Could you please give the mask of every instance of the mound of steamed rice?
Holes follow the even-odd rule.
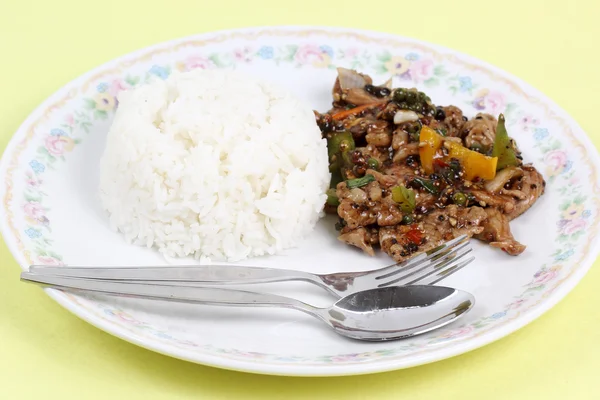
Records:
[[[192,256],[232,261],[276,252],[294,246],[313,229],[322,212],[329,180],[327,149],[310,107],[280,88],[234,71],[212,70],[196,70],[186,73],[175,73],[164,81],[156,81],[119,95],[119,106],[108,135],[106,147],[101,161],[100,190],[102,204],[109,215],[111,227],[123,233],[127,241],[139,245],[157,248],[168,257]]]

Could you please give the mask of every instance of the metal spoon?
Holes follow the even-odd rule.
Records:
[[[20,280],[44,285],[48,287],[86,292],[95,292],[115,295],[210,305],[223,305],[247,307],[276,307],[289,308],[304,312],[322,321],[340,335],[355,339],[370,341],[381,341],[399,339],[424,333],[451,323],[471,309],[474,304],[474,298],[470,293],[447,287],[419,285],[409,286],[395,286],[372,289],[354,293],[339,300],[330,307],[318,308],[295,299],[272,294],[208,287],[177,287],[165,285],[130,283],[55,276],[23,272]]]

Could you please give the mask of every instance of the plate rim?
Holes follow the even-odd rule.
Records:
[[[53,289],[43,289],[49,296],[72,313],[99,329],[144,348],[169,356],[209,366],[239,371],[273,375],[298,376],[333,376],[366,374],[406,368],[425,364],[459,355],[496,341],[530,323],[552,308],[574,288],[592,266],[600,250],[600,236],[596,234],[589,240],[589,249],[580,262],[581,266],[539,304],[518,317],[493,330],[446,348],[440,348],[402,358],[379,359],[375,362],[346,364],[279,364],[275,362],[244,360],[198,352],[191,352],[156,341],[147,343],[143,338],[100,318],[71,299],[69,295]],[[592,166],[597,173],[600,169],[600,157],[589,137],[576,121],[552,99],[520,78],[484,61],[459,51],[415,38],[379,31],[339,27],[286,25],[282,26],[263,26],[205,32],[160,42],[116,57],[95,67],[65,84],[40,103],[19,126],[5,148],[0,161],[0,176],[5,177],[10,164],[6,155],[14,152],[29,125],[40,116],[47,106],[77,87],[85,80],[113,65],[132,59],[149,52],[192,40],[200,40],[235,33],[254,33],[280,31],[291,33],[311,32],[325,34],[330,32],[396,40],[404,40],[424,45],[441,53],[455,55],[464,60],[480,65],[516,83],[527,92],[538,96],[572,127],[575,138],[585,146]],[[27,260],[19,251],[16,239],[7,223],[6,212],[10,199],[6,199],[6,191],[4,185],[0,190],[4,205],[0,210],[0,230],[10,252],[24,271],[28,266]]]

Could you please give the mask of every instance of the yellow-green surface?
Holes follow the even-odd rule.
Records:
[[[241,5],[242,0],[185,1],[107,0],[92,2],[79,0],[25,1],[0,0],[0,147],[4,147],[21,122],[42,100],[72,79],[103,62],[153,43],[206,31],[247,26],[296,24],[331,25],[380,30],[430,41],[473,55],[519,76],[552,98],[576,119],[598,147],[600,140],[598,129],[600,82],[596,75],[600,61],[598,49],[600,1],[534,1],[514,0],[494,1],[385,1],[367,2],[312,0],[291,2],[254,0]],[[552,310],[527,327],[498,342],[459,357],[412,369],[367,376],[338,378],[290,378],[261,376],[213,369],[165,357],[126,343],[90,326],[57,305],[38,288],[18,283],[19,268],[2,242],[0,249],[0,399],[60,398],[65,399],[179,399],[218,398],[281,399],[311,398],[376,399],[600,399],[600,272],[594,267],[577,288]]]

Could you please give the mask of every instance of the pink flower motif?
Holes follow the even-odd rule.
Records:
[[[440,339],[450,339],[466,335],[474,331],[476,329],[471,325],[465,325],[465,326],[449,331],[438,337]]]
[[[41,256],[41,255],[37,257],[38,262],[43,265],[52,266],[60,266],[64,265],[64,263],[56,258],[55,258],[51,256]]]
[[[585,229],[587,225],[586,221],[582,218],[580,218],[568,222],[562,227],[561,232],[563,235],[567,235],[568,236],[576,233],[581,231]]]
[[[527,300],[523,299],[519,299],[515,301],[507,306],[508,309],[512,309],[512,310],[520,308],[525,302]]]
[[[186,64],[189,70],[190,69],[207,69],[213,67],[214,67],[214,65],[213,61],[205,57],[197,56],[192,56],[186,60]]]
[[[299,47],[295,55],[295,60],[301,64],[310,64],[316,67],[323,67],[328,65],[331,59],[329,55],[316,45],[305,45],[303,46]]]
[[[562,150],[554,150],[547,152],[544,158],[544,163],[548,166],[547,171],[548,175],[553,176],[559,175],[566,167],[568,161],[566,152]]]
[[[532,283],[538,285],[547,283],[551,281],[558,276],[559,270],[559,268],[553,267],[552,269],[546,270],[538,271],[534,276]]]
[[[114,79],[111,83],[108,90],[108,93],[112,96],[116,98],[121,91],[127,90],[131,88],[131,86],[121,79]]]
[[[75,124],[75,122],[73,114],[69,114],[65,116],[65,122],[68,126],[73,127]]]
[[[530,115],[526,115],[521,118],[519,122],[523,129],[526,131],[529,129],[530,125],[537,125],[539,124],[539,120]]]
[[[336,362],[343,363],[352,361],[356,358],[354,354],[349,354],[345,355],[340,355],[332,356],[331,359],[332,362]]]
[[[494,115],[502,112],[505,110],[506,102],[505,96],[502,93],[490,91],[484,98],[484,103],[486,111]]]
[[[357,48],[350,48],[346,50],[345,53],[346,58],[355,58],[357,57],[359,53],[359,49]]]
[[[36,187],[41,183],[34,175],[34,174],[29,171],[28,171],[26,175],[27,175],[26,184],[30,187]]]
[[[183,72],[188,71],[195,69],[209,69],[215,66],[213,61],[208,58],[201,56],[196,55],[188,57],[184,62],[177,63],[177,69]]]
[[[58,156],[62,155],[66,152],[68,152],[72,150],[74,146],[74,140],[66,136],[56,136],[50,135],[46,137],[45,146],[47,150],[51,155]]]
[[[242,49],[238,49],[234,50],[234,57],[236,61],[241,62],[250,62],[252,59],[251,51],[250,48],[246,47]]]
[[[40,203],[35,201],[33,201],[26,203],[23,207],[26,216],[32,219],[33,220],[38,220],[43,217],[45,213],[44,209]]]
[[[433,61],[425,59],[423,60],[418,60],[411,63],[410,70],[410,74],[414,82],[421,82],[426,80],[430,78],[433,74]]]

